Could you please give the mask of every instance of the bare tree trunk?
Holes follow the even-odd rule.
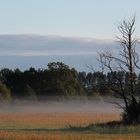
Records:
[[[125,19],[118,27],[119,32],[120,30],[121,36],[122,37],[117,37],[118,41],[119,42],[121,47],[119,51],[119,53],[117,57],[115,56],[110,52],[109,51],[101,53],[100,56],[100,61],[105,68],[112,72],[117,70],[122,71],[126,74],[127,72],[129,77],[128,79],[129,87],[128,86],[129,91],[127,90],[126,92],[125,88],[127,88],[122,83],[118,77],[114,76],[118,82],[120,87],[117,93],[117,90],[116,93],[120,95],[123,100],[125,104],[124,111],[128,113],[129,113],[130,105],[133,113],[134,114],[129,114],[130,116],[133,115],[132,119],[135,119],[131,121],[138,122],[139,122],[139,119],[140,113],[138,109],[138,105],[136,105],[140,102],[136,99],[135,88],[135,80],[134,74],[136,73],[135,70],[138,69],[140,70],[140,67],[138,66],[139,58],[137,52],[136,54],[135,46],[137,42],[137,40],[134,36],[133,38],[133,34],[135,30],[134,26],[135,22],[135,15],[133,18],[127,21]],[[114,65],[115,62],[115,67]]]

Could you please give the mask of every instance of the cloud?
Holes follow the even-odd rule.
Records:
[[[0,61],[1,67],[6,67],[13,68],[17,67],[25,69],[31,66],[36,67],[44,67],[46,66],[48,62],[57,61],[61,61],[79,70],[84,70],[85,68],[85,64],[90,64],[95,65],[96,68],[98,64],[96,60],[98,53],[99,52],[108,48],[115,51],[115,49],[116,43],[111,40],[101,40],[90,38],[67,37],[56,36],[52,36],[30,35],[0,35]]]
[[[51,36],[46,36],[28,35],[0,35],[0,55],[15,55],[20,56],[18,55],[25,56],[40,56],[59,55],[76,55],[91,54],[95,55],[95,53],[103,48],[105,47],[103,46],[112,46],[113,42],[110,40],[100,40],[89,38],[77,38],[71,37]]]

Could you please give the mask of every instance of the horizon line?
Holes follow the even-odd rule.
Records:
[[[52,37],[57,38],[75,38],[84,39],[99,40],[107,40],[114,41],[115,40],[115,36],[114,38],[108,37],[104,37],[106,38],[102,37],[100,37],[102,38],[98,37],[84,36],[79,36],[65,35],[51,34],[47,34],[33,33],[7,33],[1,34],[0,32],[0,36],[13,36],[11,35],[16,36],[39,36],[46,37],[50,37],[54,38]]]

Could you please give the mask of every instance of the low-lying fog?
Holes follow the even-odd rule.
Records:
[[[1,105],[0,109],[0,113],[37,113],[41,113],[58,112],[80,112],[101,113],[119,113],[122,111],[117,105],[112,103],[113,102],[117,102],[121,103],[121,101],[117,99],[109,97],[94,98],[90,98],[80,97],[81,98],[76,98],[60,99],[62,98],[56,99],[48,99],[45,101],[40,102],[38,101],[22,101],[18,100],[12,103],[5,105]]]

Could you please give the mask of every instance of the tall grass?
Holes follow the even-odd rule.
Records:
[[[100,126],[94,124],[98,123],[105,123],[109,121],[120,120],[120,118],[119,114],[113,113],[114,114],[90,113],[91,112],[85,113],[80,112],[74,113],[66,113],[58,112],[60,113],[54,112],[56,113],[26,113],[4,114],[0,114],[0,140],[53,140],[113,140],[140,140],[140,136],[138,135],[140,131],[140,127],[138,126],[117,127],[111,128],[107,126]],[[76,128],[77,130],[79,125],[81,128],[85,128],[91,131],[74,131],[68,126],[73,126],[77,126]],[[57,131],[47,131],[47,129],[57,129]],[[131,134],[131,132],[135,132],[137,130],[138,133],[135,133]],[[123,132],[124,134],[119,133],[119,132]],[[92,123],[94,125],[88,125]],[[62,129],[67,131],[61,131]],[[118,132],[118,134],[114,133]],[[135,135],[134,134],[137,134],[137,136]]]
[[[101,123],[115,120],[119,120],[120,118],[119,114],[115,113],[114,114],[90,113],[79,113],[81,112],[73,113],[64,113],[58,112],[60,113],[54,112],[56,113],[23,113],[5,114],[0,114],[0,129],[3,128],[64,128],[70,126],[68,125],[81,126],[86,126],[92,123]]]
[[[81,133],[64,133],[60,132],[54,133],[27,133],[21,132],[23,133],[15,132],[0,132],[0,140],[113,140],[111,139],[116,140],[139,140],[140,138],[139,136],[125,135],[99,135],[95,134]]]

